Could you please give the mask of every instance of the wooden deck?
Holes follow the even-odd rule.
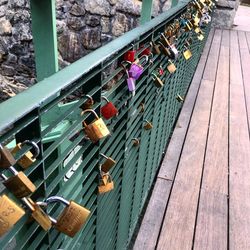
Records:
[[[147,209],[134,245],[134,250],[143,249],[176,250],[195,249],[201,250],[206,249],[216,250],[231,249],[250,249],[250,143],[249,136],[250,114],[250,32],[231,30],[216,30],[211,32],[186,99],[166,155],[161,168]]]

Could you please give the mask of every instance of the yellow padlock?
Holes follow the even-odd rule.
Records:
[[[185,51],[183,53],[184,58],[187,60],[189,60],[192,56],[192,52],[186,47],[185,46]]]
[[[96,119],[91,123],[88,126],[84,120],[83,124],[84,128],[86,134],[93,143],[95,143],[101,139],[109,135],[110,135],[110,133],[106,125],[102,119],[103,118],[98,117],[98,116],[94,110],[90,109],[86,109],[80,114],[83,115],[88,112],[89,112],[93,113]]]

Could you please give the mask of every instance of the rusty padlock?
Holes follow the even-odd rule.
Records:
[[[19,143],[11,150],[11,152],[15,157],[17,153],[18,153],[25,144],[32,146],[35,151],[34,155],[31,151],[26,152],[17,162],[19,166],[20,166],[24,169],[26,169],[32,165],[36,160],[36,159],[39,155],[40,154],[40,150],[38,146],[34,141],[27,140],[23,141],[25,142]]]
[[[105,162],[101,164],[101,171],[105,172],[105,173],[109,172],[109,171],[116,163],[116,161],[112,159],[112,158],[105,155],[101,153],[100,154],[104,159],[105,157]]]
[[[99,118],[95,111],[90,109],[85,109],[87,110],[82,111],[81,115],[83,115],[88,112],[90,112],[95,115],[95,120],[91,123],[88,126],[85,121],[83,122],[84,130],[86,134],[93,143],[95,143],[101,139],[109,135],[110,135],[110,133],[102,118]]]
[[[83,110],[88,109],[91,109],[93,107],[94,103],[95,103],[93,98],[91,97],[93,96],[87,95],[83,96],[87,98],[86,102],[85,102],[79,107]]]
[[[101,177],[100,182],[98,186],[98,192],[99,194],[103,194],[109,192],[114,189],[114,181],[113,183],[112,178],[110,174],[106,173],[107,174],[102,174]]]
[[[115,107],[113,103],[108,100],[109,99],[104,96],[102,96],[102,100],[103,98],[106,102],[106,104],[105,105],[101,107],[101,114],[104,118],[108,120],[109,119],[113,117],[117,116],[118,112],[117,108]]]
[[[13,167],[9,167],[8,170],[10,170],[12,174],[14,174],[15,175],[8,178],[8,177],[1,173],[0,175],[4,180],[3,182],[4,186],[18,198],[21,198],[26,197],[33,193],[36,189],[36,187],[30,180],[22,171],[20,172],[19,172]]]
[[[163,82],[155,73],[151,73],[151,74],[153,77],[154,82],[156,87],[160,88],[163,87],[164,83]]]
[[[153,128],[153,124],[147,120],[144,120],[145,123],[143,127],[144,127],[145,130],[149,130]]]
[[[6,195],[2,195],[1,197],[0,195],[0,237],[4,235],[6,233],[23,217],[25,213],[25,211],[13,201],[8,197]]]
[[[14,157],[11,152],[7,147],[3,146],[0,143],[0,168],[5,169],[6,169],[14,165],[15,163],[16,165],[16,161]]]
[[[86,222],[91,212],[89,210],[75,202],[71,200],[69,201],[59,196],[52,196],[48,198],[41,204],[46,207],[51,204],[54,203],[60,203],[67,207],[65,207],[62,212],[57,219],[50,217],[52,221],[54,228],[60,232],[61,232],[73,238],[81,229]]]

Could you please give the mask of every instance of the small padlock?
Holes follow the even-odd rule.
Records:
[[[153,124],[147,120],[144,120],[145,123],[143,127],[144,127],[145,130],[149,130],[153,128]]]
[[[202,34],[200,34],[197,36],[198,40],[202,41],[204,39],[204,35]]]
[[[30,151],[26,152],[17,162],[23,169],[26,169],[32,165],[36,160],[36,159],[40,153],[40,150],[38,146],[34,141],[27,140],[21,143],[18,143],[11,151],[11,153],[15,156],[16,156],[17,152],[21,150],[21,149],[25,144],[30,145],[32,146],[35,151],[35,154],[34,154]]]
[[[9,149],[7,147],[3,146],[0,143],[0,168],[5,169],[6,169],[14,165],[15,163],[16,165],[16,161]]]
[[[105,173],[109,172],[109,171],[116,163],[117,162],[110,157],[107,157],[107,156],[101,153],[99,154],[106,159],[105,161],[101,166],[101,171],[105,172]]]
[[[158,74],[161,76],[164,74],[164,70],[162,66],[163,65],[160,65],[158,70]]]
[[[133,142],[133,146],[139,146],[140,144],[140,140],[137,138],[132,138],[131,142],[132,141]]]
[[[139,50],[142,50],[141,55],[142,57],[143,55],[150,56],[152,53],[150,47],[145,48],[145,46],[143,45],[141,45]]]
[[[47,206],[52,203],[56,203],[59,202],[66,206],[62,212],[57,219],[52,218],[50,217],[54,225],[55,229],[73,238],[81,229],[86,222],[91,212],[87,209],[84,207],[73,201],[68,201],[62,197],[57,196],[54,196],[47,198],[43,204]]]
[[[85,102],[79,107],[83,110],[88,109],[91,109],[93,107],[94,103],[95,103],[93,98],[91,97],[93,96],[87,95],[83,96],[88,98],[87,99],[86,102]]]
[[[139,113],[143,113],[145,110],[145,105],[142,101],[142,104],[141,102],[139,106],[140,110]]]
[[[169,63],[167,67],[167,68],[170,74],[171,72],[171,74],[174,73],[176,71],[176,67],[174,63],[170,60],[169,59]]]
[[[25,213],[26,212],[13,201],[5,195],[1,195],[3,196],[0,196],[0,237],[2,236],[6,233],[23,217]]]
[[[110,135],[110,133],[102,118],[99,118],[95,111],[90,109],[85,109],[87,110],[82,111],[81,115],[83,115],[88,112],[90,112],[95,115],[95,119],[91,124],[87,125],[85,121],[83,122],[84,130],[86,134],[93,143],[95,143],[101,139],[109,135]]]
[[[187,60],[189,60],[192,56],[192,54],[190,50],[185,46],[184,45],[185,51],[183,53],[184,58]]]
[[[4,180],[3,183],[6,188],[14,194],[17,198],[21,198],[26,197],[33,193],[36,189],[36,187],[30,180],[22,171],[20,172],[19,172],[13,167],[9,167],[8,169],[15,175],[8,178],[3,174],[1,174],[1,175]]]
[[[27,198],[22,198],[22,200],[26,206],[30,209],[31,213],[31,218],[35,220],[43,229],[43,230],[47,231],[52,227],[52,223],[51,219],[43,210],[39,205],[37,201],[37,203],[32,200],[33,199]]]
[[[140,64],[140,60],[145,57],[146,59],[145,63],[149,62],[148,61],[148,56],[143,55],[143,56],[132,63],[128,72],[130,77],[136,80],[138,80],[142,74],[144,70],[144,67]]]
[[[176,97],[177,101],[181,103],[185,102],[184,101],[184,98],[178,94]]]
[[[166,56],[170,58],[171,56],[171,54],[168,48],[163,45],[163,43],[159,42],[159,43],[161,46],[161,50]]]
[[[124,55],[124,61],[128,61],[132,63],[133,62],[135,61],[136,51],[137,50],[131,50],[127,51]]]
[[[101,113],[101,114],[104,118],[108,120],[109,119],[115,116],[117,116],[118,112],[117,108],[115,107],[113,103],[109,101],[106,97],[102,96],[102,100],[103,99],[107,102],[103,107],[102,106],[100,111]]]
[[[121,65],[123,68],[127,76],[126,82],[127,82],[128,89],[132,94],[133,97],[135,94],[136,87],[135,84],[135,79],[129,76],[129,74],[126,68],[123,64],[122,62]]]
[[[160,45],[155,43],[156,42],[151,42],[150,44],[153,48],[153,53],[157,54],[157,55],[161,54]]]
[[[110,174],[103,174],[105,175],[101,175],[100,184],[99,182],[98,188],[98,192],[99,194],[103,194],[109,192],[114,189],[114,182],[113,182],[111,177]]]
[[[163,87],[164,83],[162,81],[155,73],[151,73],[153,77],[154,82],[156,87],[159,87],[157,88]]]
[[[163,33],[161,35],[164,41],[166,46],[167,46],[170,53],[169,57],[174,60],[176,60],[178,58],[178,54],[179,54],[177,49],[174,44],[170,44],[170,43]]]

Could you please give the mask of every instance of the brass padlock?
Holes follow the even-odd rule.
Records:
[[[47,206],[52,203],[56,203],[59,202],[66,206],[62,212],[57,219],[51,218],[54,225],[55,229],[73,238],[81,229],[82,227],[86,222],[91,212],[89,210],[75,202],[71,200],[70,202],[62,197],[57,196],[53,196],[48,198],[47,198],[45,202],[43,203]]]
[[[93,143],[95,143],[101,139],[109,135],[110,135],[110,133],[102,118],[99,118],[95,111],[90,109],[86,109],[80,114],[83,115],[88,112],[90,112],[94,114],[96,119],[90,124],[88,126],[84,120],[83,124],[85,132],[89,138]]]
[[[113,183],[111,176],[109,174],[105,174],[101,176],[101,178],[98,188],[98,192],[99,194],[103,194],[109,192],[114,189],[114,181]]]
[[[176,97],[177,101],[183,103],[184,102],[184,98],[178,94]]]
[[[31,211],[31,218],[35,220],[43,229],[43,230],[47,231],[52,227],[52,223],[51,219],[43,210],[38,203],[40,202],[35,203],[32,199],[28,198],[22,198],[22,200],[25,204]]]
[[[5,195],[1,195],[3,196],[0,196],[0,237],[4,235],[6,233],[23,217],[25,213],[25,211],[9,198]]]
[[[196,27],[194,30],[196,34],[202,33],[201,32],[201,31],[200,27]]]
[[[85,102],[79,107],[83,110],[84,110],[92,108],[92,107],[94,104],[95,103],[92,97],[93,96],[87,95],[83,96],[87,98],[86,102]]]
[[[110,157],[107,157],[107,156],[101,153],[99,154],[106,159],[105,161],[101,166],[101,171],[105,172],[105,173],[109,172],[109,171],[116,163],[117,162]]]
[[[142,101],[142,104],[141,102],[139,106],[140,110],[139,113],[144,113],[145,109],[145,105]]]
[[[27,140],[21,143],[18,143],[11,151],[11,152],[15,157],[17,153],[17,152],[21,150],[21,149],[25,144],[30,145],[32,146],[35,151],[35,154],[29,151],[24,154],[17,162],[23,169],[26,169],[32,165],[36,160],[36,159],[40,153],[40,150],[38,146],[34,141]]]
[[[171,72],[171,74],[174,73],[176,71],[176,67],[174,63],[170,60],[169,59],[169,63],[167,67],[167,68],[170,74]]]
[[[204,35],[202,34],[200,34],[197,36],[198,40],[202,41],[204,39]]]
[[[0,168],[5,169],[10,167],[14,165],[16,162],[15,158],[13,156],[10,151],[7,147],[3,146],[0,143]]]
[[[164,83],[163,82],[155,73],[151,73],[153,77],[154,82],[156,87],[161,88],[159,87],[163,87]]]
[[[166,56],[170,57],[171,55],[171,54],[168,48],[166,48],[160,41],[159,43],[161,46],[161,50]]]
[[[19,172],[13,167],[9,167],[9,170],[15,175],[8,178],[3,174],[1,174],[1,175],[4,180],[3,184],[4,184],[7,189],[11,192],[18,198],[22,198],[28,196],[33,193],[36,189],[36,187],[30,180],[22,171],[20,172]]]
[[[143,126],[145,130],[149,130],[153,128],[153,124],[150,122],[146,120],[144,120],[145,122],[144,126]]]
[[[133,146],[139,146],[140,144],[140,140],[137,138],[132,138]]]
[[[153,51],[154,53],[159,55],[160,53],[161,55],[160,45],[159,45],[152,41],[150,44],[153,49]]]
[[[188,60],[192,57],[192,53],[185,45],[185,51],[183,53],[184,58],[187,60]]]

